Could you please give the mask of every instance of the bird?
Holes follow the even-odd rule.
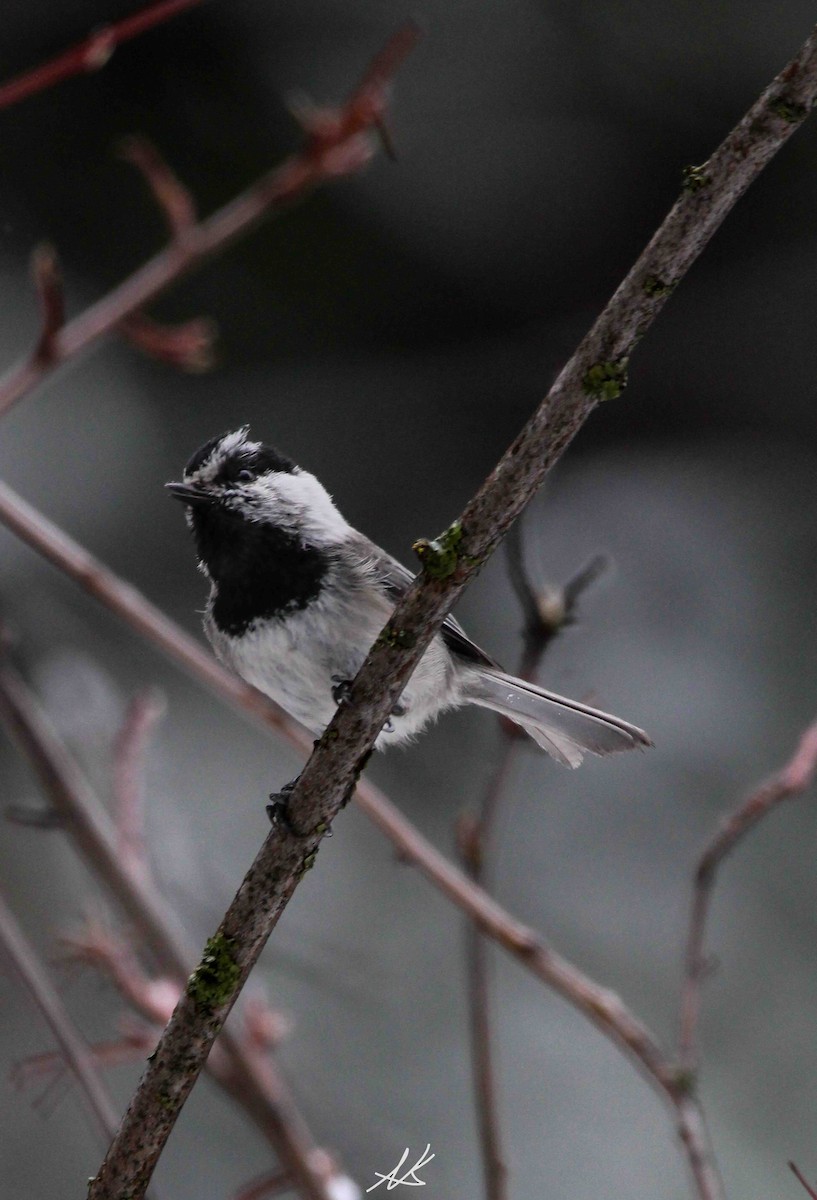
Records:
[[[317,735],[325,729],[375,641],[413,580],[412,573],[346,521],[319,480],[271,445],[251,440],[248,425],[208,440],[187,461],[181,481],[166,483],[169,493],[184,504],[201,570],[211,585],[204,613],[204,630],[218,659]],[[380,749],[410,741],[444,711],[471,704],[490,709],[519,726],[557,762],[577,768],[586,753],[603,756],[652,744],[647,734],[629,722],[506,673],[497,662],[471,640],[455,618],[448,616],[422,657],[374,744]]]

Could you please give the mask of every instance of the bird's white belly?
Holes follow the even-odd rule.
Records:
[[[338,707],[332,693],[338,682],[353,679],[391,612],[385,604],[365,613],[362,605],[353,605],[344,613],[334,608],[329,621],[319,602],[280,619],[259,620],[237,639],[217,629],[208,613],[205,617],[205,630],[218,657],[244,679],[264,693],[314,733],[321,733],[331,720]],[[401,715],[393,714],[377,741],[378,748],[408,740],[443,710],[461,703],[448,651],[439,638],[434,639],[400,698]]]

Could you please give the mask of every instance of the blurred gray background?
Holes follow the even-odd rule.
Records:
[[[207,313],[221,327],[218,368],[204,376],[182,376],[113,340],[59,374],[6,418],[0,439],[2,477],[195,633],[205,593],[181,514],[161,489],[205,438],[246,422],[320,476],[350,520],[407,562],[412,540],[446,527],[505,448],[675,198],[684,164],[702,162],[809,32],[811,4],[744,3],[421,0],[408,9],[361,0],[214,0],[118,50],[107,67],[0,114],[0,362],[11,365],[30,346],[38,323],[26,266],[33,245],[52,239],[63,259],[70,312],[78,312],[160,247],[163,225],[137,174],[112,153],[118,138],[139,131],[154,139],[208,214],[299,144],[285,100],[299,90],[322,102],[341,97],[402,18],[414,15],[426,33],[395,87],[392,127],[399,153],[265,226],[174,289],[151,310],[166,321]],[[798,133],[738,206],[633,359],[630,390],[595,414],[526,518],[529,565],[539,583],[563,581],[597,550],[609,552],[616,566],[545,661],[546,684],[596,702],[648,728],[656,749],[567,773],[533,749],[521,758],[507,797],[497,872],[499,899],[635,1008],[666,1043],[676,1036],[680,964],[693,860],[722,815],[756,781],[783,762],[817,709],[814,592],[817,579],[817,124]],[[482,1194],[468,1065],[461,918],[350,808],[282,920],[254,978],[294,1024],[280,1056],[314,1131],[365,1189],[409,1147],[437,1154],[424,1173],[430,1200]],[[265,795],[298,771],[294,752],[265,740],[3,532],[1,611],[18,634],[17,659],[104,794],[110,793],[110,749],[128,701],[143,684],[159,684],[170,703],[148,766],[148,832],[156,877],[198,944],[212,931],[266,831]],[[703,1094],[730,1196],[756,1200],[802,1195],[785,1160],[817,1176],[817,896],[815,804],[805,799],[779,811],[723,869],[709,943],[720,967],[705,989]],[[647,1085],[600,1035],[502,955],[495,958],[502,1107],[514,1198],[680,1200],[690,1193],[671,1124]],[[79,1197],[100,1156],[74,1091],[11,1088],[10,1067],[51,1042],[10,968],[0,974],[0,1196]],[[441,849],[452,853],[455,817],[478,804],[500,744],[490,716],[451,715],[414,747],[373,761],[370,774]],[[186,1109],[156,1177],[164,1198],[225,1197],[271,1165],[266,1145],[207,1082]],[[99,898],[62,835],[3,825],[2,884],[26,930],[47,957]],[[5,79],[138,6],[116,0],[77,0],[70,6],[12,0],[4,6],[0,73]],[[474,637],[510,666],[518,658],[520,615],[499,554],[457,610]],[[89,1039],[113,1037],[123,1004],[107,982],[55,967],[61,993]],[[4,733],[0,739],[3,804],[37,801],[37,784]],[[116,1099],[124,1105],[140,1072],[138,1064],[110,1072]]]

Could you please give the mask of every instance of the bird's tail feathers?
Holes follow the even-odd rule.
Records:
[[[525,730],[545,751],[562,764],[574,768],[580,764],[586,751],[600,756],[652,745],[651,740],[642,730],[615,716],[549,692],[535,685],[497,670],[484,669],[476,672],[466,686],[466,697],[472,702],[502,714]]]

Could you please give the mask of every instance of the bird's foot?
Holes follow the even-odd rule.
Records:
[[[278,792],[269,795],[270,804],[266,805],[266,812],[273,828],[284,829],[292,836],[298,838],[309,837],[316,833],[329,837],[333,836],[331,826],[319,826],[310,833],[305,833],[294,826],[290,820],[289,807],[289,799],[298,781],[298,777],[288,783]]]
[[[406,705],[399,703],[394,706],[389,717],[383,727],[383,731],[387,733],[394,733],[394,724],[392,718],[399,718],[406,714]]]
[[[335,703],[339,706],[348,702],[350,698],[352,683],[350,679],[337,675],[331,676],[332,688],[332,696]]]
[[[270,804],[266,805],[266,812],[273,828],[283,828],[293,836],[301,836],[291,823],[289,816],[289,799],[298,781],[298,777],[284,785],[280,791],[269,795]]]

